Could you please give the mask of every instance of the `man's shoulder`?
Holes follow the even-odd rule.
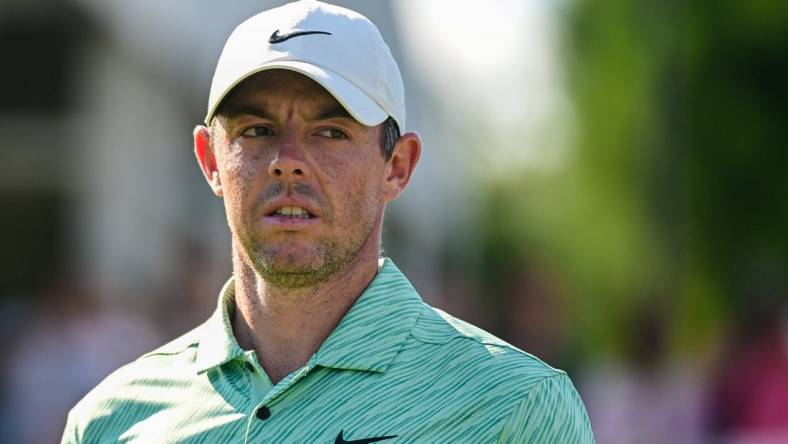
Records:
[[[195,350],[199,342],[201,333],[205,327],[205,322],[191,330],[155,349],[140,356],[136,361],[155,361],[156,357],[177,356],[181,355],[186,352]]]
[[[551,442],[594,443],[593,436],[585,409],[567,373],[551,366],[535,356],[514,346],[490,333],[441,310],[426,305],[410,335],[416,344],[408,348],[407,366],[428,366],[433,370],[419,372],[428,376],[430,388],[437,387],[435,397],[447,396],[452,399],[472,399],[474,406],[499,429],[498,442]],[[465,408],[467,402],[457,403]]]
[[[202,325],[153,350],[142,355],[133,361],[115,370],[83,397],[75,406],[70,414],[74,419],[108,414],[117,408],[122,404],[134,399],[136,393],[151,387],[164,385],[169,381],[187,374],[183,371],[193,367],[194,359],[199,341],[199,337]]]
[[[200,335],[204,325],[201,325],[157,348],[142,355],[133,361],[121,367],[112,373],[96,387],[99,389],[103,386],[112,386],[121,385],[137,379],[144,379],[166,371],[173,366],[179,368],[193,364]]]
[[[554,368],[535,356],[472,324],[455,317],[442,310],[426,305],[411,333],[412,337],[418,342],[435,346],[436,353],[448,359],[455,359],[463,363],[463,367],[481,378],[509,381],[513,386],[526,390],[545,378],[567,374],[562,370]]]

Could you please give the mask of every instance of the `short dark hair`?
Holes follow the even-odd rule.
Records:
[[[382,131],[381,129],[382,137],[382,154],[385,161],[389,161],[392,156],[395,144],[400,137],[400,130],[396,121],[392,117],[388,117],[382,124]]]

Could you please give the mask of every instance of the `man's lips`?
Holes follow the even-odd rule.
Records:
[[[291,197],[287,197],[285,198],[275,199],[263,208],[263,213],[265,217],[272,216],[280,216],[280,212],[291,213],[290,209],[297,208],[308,213],[309,219],[320,218],[320,211],[313,205],[307,201],[302,199]],[[286,217],[286,214],[281,216]]]
[[[316,207],[305,200],[291,197],[276,199],[264,207],[263,212],[263,220],[267,223],[282,228],[293,229],[304,228],[316,224],[320,219],[320,214]]]
[[[291,229],[305,228],[316,224],[320,222],[320,218],[314,217],[310,218],[290,217],[274,214],[273,214],[263,216],[263,219],[266,223],[276,227]]]

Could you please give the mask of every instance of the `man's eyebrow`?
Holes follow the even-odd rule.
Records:
[[[270,120],[275,120],[272,114],[262,106],[254,104],[247,103],[236,105],[229,105],[220,113],[227,118],[234,118],[245,115],[248,115]],[[343,106],[337,104],[318,111],[310,120],[325,120],[335,118],[345,118],[355,120]]]
[[[228,118],[235,118],[244,115],[248,115],[270,120],[274,120],[273,115],[264,108],[258,105],[250,104],[242,104],[235,106],[229,105],[226,110],[223,110],[222,114]]]
[[[337,103],[335,105],[319,111],[314,117],[313,120],[324,120],[334,118],[345,118],[355,120],[344,107]]]

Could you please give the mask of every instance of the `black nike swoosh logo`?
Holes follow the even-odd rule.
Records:
[[[343,436],[343,431],[340,431],[339,435],[335,438],[334,444],[366,444],[395,438],[398,435],[366,438],[354,440],[345,440]]]
[[[316,34],[320,34],[331,35],[331,32],[319,31],[297,31],[286,34],[280,35],[278,29],[272,33],[269,39],[269,44],[275,44],[283,42],[290,39],[294,37],[306,35]]]

